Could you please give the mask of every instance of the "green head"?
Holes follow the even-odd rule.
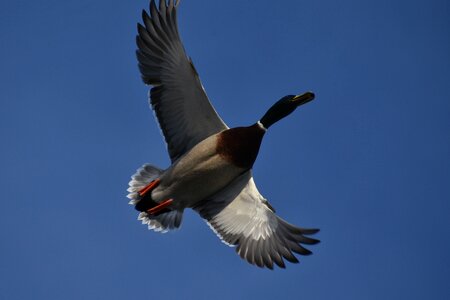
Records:
[[[313,100],[315,96],[313,92],[307,92],[301,95],[289,95],[282,98],[273,105],[266,113],[259,122],[267,129],[276,122],[292,113],[296,108]]]

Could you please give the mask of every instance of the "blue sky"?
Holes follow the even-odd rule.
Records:
[[[158,128],[147,105],[147,88],[140,80],[136,64],[134,39],[142,8],[149,4],[145,1],[19,1],[0,1],[0,133],[1,137],[0,268],[0,299],[231,299],[449,299],[450,266],[450,5],[448,1],[263,1],[206,1],[182,0],[179,13],[180,30],[187,52],[193,59],[212,102],[229,126],[249,125],[258,120],[272,103],[284,95],[312,90],[318,98],[270,128],[254,168],[256,185],[283,218],[300,226],[322,228],[318,236],[322,243],[312,247],[314,254],[283,270],[267,271],[248,265],[223,244],[196,214],[187,210],[181,230],[163,235],[151,232],[136,220],[136,213],[125,198],[128,179],[145,161],[167,168],[169,160]]]

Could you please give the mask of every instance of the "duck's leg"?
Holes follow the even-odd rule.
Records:
[[[138,191],[138,193],[141,199],[135,206],[135,209],[142,212],[146,212],[149,214],[156,216],[163,213],[170,211],[171,210],[166,208],[174,201],[171,199],[166,200],[160,203],[155,202],[151,197],[151,191],[155,189],[160,183],[160,179],[155,179],[145,186],[145,187]]]
[[[156,203],[155,201],[151,199],[151,194],[148,194],[159,185],[161,179],[155,179],[148,184],[138,192],[139,195],[142,199],[136,206],[135,208],[140,211],[146,211],[148,214],[155,215],[169,211],[167,208],[173,201],[173,199],[168,199],[160,203]],[[152,207],[146,210],[145,206],[150,206]]]
[[[155,206],[147,210],[147,214],[148,213],[152,215],[155,215],[159,213],[160,212],[165,209],[172,204],[173,200],[174,199],[167,199]]]
[[[146,186],[140,190],[139,190],[138,194],[142,197],[143,197],[149,192],[154,189],[159,185],[160,181],[159,179],[156,179],[152,181]]]

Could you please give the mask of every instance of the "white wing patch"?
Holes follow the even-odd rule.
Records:
[[[263,200],[265,200],[259,193],[252,178],[251,177],[246,186],[239,196],[239,201],[233,201],[224,209],[218,214],[212,218],[210,222],[216,225],[220,230],[226,234],[242,234],[245,238],[260,239],[260,238],[265,239],[269,237],[278,226],[276,217],[273,213],[267,206],[263,205]],[[228,221],[232,219],[232,224]]]
[[[299,244],[315,244],[320,241],[304,236],[316,233],[318,229],[306,229],[297,227],[290,224],[278,217],[266,200],[257,189],[250,171],[239,177],[223,190],[194,208],[206,220],[217,235],[228,245],[237,246],[236,250],[239,255],[250,263],[263,267],[273,268],[274,263],[283,268],[285,267],[283,259],[296,263],[297,259],[292,252],[304,255],[312,254],[309,250],[304,248]]]

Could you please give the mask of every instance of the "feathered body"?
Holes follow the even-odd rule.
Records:
[[[186,55],[179,36],[176,19],[176,15],[178,2],[161,0],[157,8],[154,0],[150,1],[150,17],[144,10],[143,15],[143,26],[139,24],[137,38],[139,67],[144,82],[153,86],[150,93],[150,101],[168,146],[168,151],[173,164],[165,170],[146,164],[140,168],[129,183],[129,193],[130,203],[140,211],[139,219],[151,229],[163,232],[180,227],[184,208],[192,208],[204,218],[219,237],[226,243],[235,247],[238,254],[247,261],[258,266],[272,268],[274,263],[281,267],[285,267],[283,259],[293,262],[299,262],[292,252],[304,255],[312,254],[300,244],[314,244],[319,241],[305,236],[318,232],[318,230],[300,228],[290,224],[276,216],[273,208],[257,189],[252,176],[251,169],[256,159],[264,134],[271,125],[293,112],[297,107],[314,99],[314,94],[308,92],[302,95],[289,95],[276,102],[258,122],[251,126],[230,128],[223,122],[208,99],[192,62]]]
[[[160,178],[161,182],[152,192],[152,199],[157,202],[170,198],[174,199],[173,206],[174,209],[183,209],[187,207],[192,207],[199,202],[214,194],[224,188],[233,180],[244,172],[250,169],[257,156],[259,148],[262,138],[263,130],[253,126],[229,129],[209,137],[204,140],[195,146],[165,171]],[[252,134],[256,131],[256,135]]]

